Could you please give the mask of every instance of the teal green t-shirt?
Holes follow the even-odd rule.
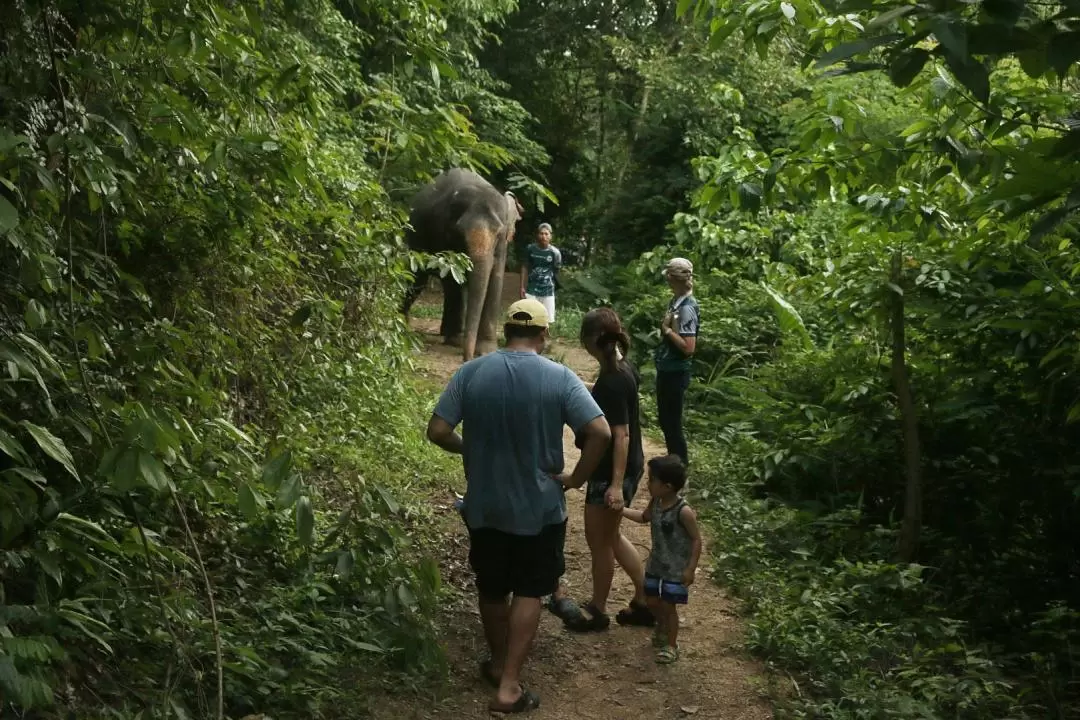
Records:
[[[463,460],[467,486],[464,515],[469,528],[491,528],[514,535],[536,535],[546,526],[563,522],[567,518],[563,487],[551,476],[564,471],[563,426],[568,424],[575,433],[603,413],[581,380],[568,368],[532,352],[500,350],[465,363],[455,372],[433,412],[452,426],[462,425]]]
[[[678,334],[683,337],[696,337],[699,331],[699,304],[691,294],[678,298],[674,298],[668,305],[668,314],[678,314],[673,327]],[[664,337],[661,343],[654,351],[654,356],[657,372],[676,372],[689,371],[691,367],[691,359],[674,346],[668,338]]]
[[[562,264],[561,252],[553,245],[543,248],[534,243],[529,245],[526,249],[525,258],[529,268],[526,292],[531,295],[539,297],[551,296],[555,294],[554,276],[556,271]]]

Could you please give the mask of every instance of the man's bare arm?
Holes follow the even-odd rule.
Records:
[[[427,428],[427,436],[428,440],[450,453],[461,454],[463,446],[462,438],[447,421],[436,415],[432,415]]]
[[[568,488],[575,489],[583,486],[601,461],[611,440],[611,430],[605,417],[601,415],[593,419],[582,428],[580,433],[584,435],[584,443],[579,460],[571,475],[564,477],[563,483]]]

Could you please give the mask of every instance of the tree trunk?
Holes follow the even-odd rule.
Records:
[[[913,562],[918,551],[922,522],[922,477],[921,452],[918,421],[906,363],[906,350],[903,295],[894,289],[891,294],[891,334],[892,338],[891,373],[902,425],[906,482],[904,511],[898,547],[898,555],[901,562]],[[901,287],[902,253],[896,252],[892,258],[891,280],[896,289]]]

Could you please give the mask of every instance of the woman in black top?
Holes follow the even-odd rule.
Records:
[[[635,596],[629,607],[620,612],[616,619],[621,624],[651,625],[655,621],[645,602],[643,565],[636,549],[620,531],[621,511],[632,502],[644,470],[644,460],[639,419],[638,376],[636,369],[624,358],[629,349],[629,339],[616,312],[608,307],[591,310],[583,319],[580,336],[581,344],[600,364],[600,372],[591,389],[592,394],[611,427],[612,440],[607,452],[586,486],[585,531],[592,557],[593,592],[591,601],[582,607],[585,612],[569,619],[565,622],[571,630],[590,631],[606,629],[610,623],[606,608],[616,561],[628,573],[635,587]]]

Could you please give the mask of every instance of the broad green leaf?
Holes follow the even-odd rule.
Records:
[[[400,505],[390,492],[380,485],[375,488],[386,505],[388,510],[392,514],[397,514],[401,509]]]
[[[17,226],[19,221],[19,215],[17,210],[6,197],[0,194],[0,234],[5,233]]]
[[[796,9],[791,3],[787,2],[781,2],[781,10],[784,16],[789,20],[794,20],[796,13]]]
[[[29,432],[42,451],[51,458],[59,463],[77,480],[82,480],[75,468],[73,457],[63,441],[44,428],[27,421],[20,422]]]
[[[238,501],[239,507],[244,516],[249,520],[253,520],[257,516],[259,504],[256,498],[255,491],[246,483],[242,483],[238,495]]]
[[[1048,63],[1055,71],[1059,78],[1064,78],[1070,67],[1080,59],[1080,31],[1056,34],[1051,37],[1046,53]]]
[[[45,325],[48,319],[45,309],[37,300],[31,299],[24,314],[24,319],[30,329],[35,330],[39,329]]]
[[[787,334],[796,336],[803,346],[810,347],[812,343],[810,336],[801,317],[795,308],[766,283],[762,282],[761,285],[769,297],[782,331]]]
[[[891,9],[873,18],[867,25],[867,29],[875,29],[886,26],[910,13],[916,9],[916,5],[902,5],[902,6]]]
[[[140,486],[141,475],[139,468],[139,455],[140,451],[136,448],[129,448],[123,450],[116,461],[111,474],[112,484],[120,490],[125,491],[133,490]]]
[[[359,650],[381,654],[385,653],[384,649],[376,645],[361,641],[357,641],[347,637],[342,638],[350,647]]]
[[[171,486],[163,464],[151,453],[144,451],[139,451],[138,458],[139,471],[145,483],[150,487],[160,492],[166,490]]]
[[[301,484],[300,477],[294,473],[290,473],[282,483],[278,491],[275,501],[277,508],[283,510],[292,506],[300,496],[301,492]]]
[[[242,431],[226,419],[221,417],[216,417],[210,423],[223,429],[237,441],[246,445],[251,446],[255,444],[251,437]]]
[[[952,55],[946,55],[946,61],[949,68],[956,77],[974,96],[978,101],[985,103],[989,101],[990,90],[989,73],[986,67],[973,59],[969,58],[964,61],[959,60]]]
[[[964,25],[946,18],[938,18],[930,21],[930,28],[938,42],[944,47],[947,55],[961,62],[967,62],[968,58],[967,30]]]
[[[351,550],[341,550],[338,554],[334,572],[340,579],[345,580],[350,576],[355,563],[355,553]]]
[[[290,474],[292,467],[292,463],[291,450],[286,449],[278,455],[273,458],[263,467],[262,474],[262,482],[268,488],[275,491],[281,486],[283,482]]]
[[[310,500],[305,494],[297,499],[295,514],[296,512],[296,524],[297,534],[300,540],[306,545],[311,545],[313,540],[314,519],[314,515]]]
[[[929,52],[921,48],[910,48],[898,54],[889,64],[888,71],[891,81],[897,86],[903,88],[909,86],[922,70],[930,57]]]
[[[8,433],[4,430],[0,428],[0,451],[2,451],[8,456],[14,460],[28,466],[31,462],[23,447],[16,438]]]
[[[903,36],[893,33],[887,35],[865,38],[836,46],[822,56],[816,63],[816,67],[820,69],[828,67],[838,62],[867,52],[877,47],[894,42]]]

